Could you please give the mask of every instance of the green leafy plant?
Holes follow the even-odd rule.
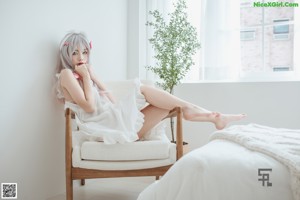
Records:
[[[192,57],[200,46],[200,44],[198,41],[196,28],[191,25],[188,21],[186,10],[187,6],[186,5],[185,0],[179,0],[175,6],[175,11],[168,14],[170,18],[169,22],[166,22],[158,10],[151,11],[148,13],[154,17],[154,21],[150,22],[148,21],[146,24],[154,29],[153,37],[149,39],[149,41],[154,49],[156,62],[155,66],[146,66],[147,69],[158,75],[162,82],[156,83],[162,88],[172,94],[175,85],[179,84],[194,63]]]
[[[196,28],[191,25],[188,21],[188,17],[186,11],[187,6],[186,5],[185,0],[179,0],[175,5],[174,3],[175,8],[174,12],[167,14],[171,18],[167,23],[158,10],[150,11],[149,13],[155,20],[146,23],[146,25],[152,27],[154,31],[153,37],[148,40],[154,49],[156,62],[155,66],[146,66],[146,69],[151,71],[157,75],[161,80],[156,84],[173,95],[174,86],[179,84],[194,63],[192,57],[200,47],[200,43],[198,41]],[[171,124],[172,142],[174,142],[174,121],[171,117]]]

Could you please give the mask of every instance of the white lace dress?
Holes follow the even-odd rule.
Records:
[[[132,87],[124,97],[115,103],[111,103],[109,99],[99,91],[95,84],[91,82],[96,105],[96,110],[92,113],[87,113],[79,106],[73,103],[66,101],[65,104],[65,109],[68,108],[72,109],[75,113],[76,117],[76,123],[79,128],[79,132],[88,140],[102,141],[107,144],[124,143],[136,141],[138,137],[137,133],[141,128],[144,122],[144,115],[140,110],[145,106],[146,102],[145,97],[141,94],[140,89],[141,82],[135,78],[134,83],[135,87]],[[58,98],[64,98],[60,85],[60,81],[59,80],[57,89],[58,94]],[[57,78],[59,79],[60,75],[58,73]]]

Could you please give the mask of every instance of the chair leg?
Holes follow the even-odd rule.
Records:
[[[159,180],[160,176],[156,176],[156,180]]]
[[[67,179],[66,182],[66,200],[73,200],[73,180],[71,179]]]
[[[81,179],[81,184],[82,186],[85,185],[85,179]]]

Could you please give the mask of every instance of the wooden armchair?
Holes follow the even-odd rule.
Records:
[[[72,121],[76,116],[70,108],[65,109],[66,125],[65,151],[66,173],[66,200],[73,200],[73,180],[81,180],[81,185],[85,185],[85,179],[101,178],[120,177],[150,176],[154,176],[158,177],[164,175],[169,168],[179,159],[182,157],[183,153],[182,119],[182,111],[180,107],[176,107],[171,111],[167,117],[177,117],[176,131],[177,131],[176,137],[177,141],[176,144],[157,141],[142,141],[125,144],[106,145],[100,142],[94,142],[88,141],[83,143],[82,146],[73,146],[73,138]],[[104,149],[108,146],[115,149],[120,148],[133,148],[131,149],[139,148],[139,154],[142,155],[144,146],[146,150],[147,145],[152,145],[151,150],[164,148],[168,158],[164,158],[160,157],[156,159],[152,157],[150,159],[128,160],[120,160],[120,157],[117,161],[103,160],[99,160],[95,159],[91,160],[82,158],[83,145],[89,145],[99,149],[101,144]],[[159,145],[159,148],[153,148],[153,145]]]

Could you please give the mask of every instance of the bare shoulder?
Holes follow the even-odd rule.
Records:
[[[61,84],[64,85],[68,84],[68,83],[76,81],[74,77],[73,72],[69,69],[63,69],[61,72]]]
[[[73,74],[73,72],[69,69],[65,69],[61,70],[61,77],[62,79],[74,77]]]
[[[60,72],[61,76],[68,76],[72,75],[72,71],[69,69],[65,69],[61,70],[61,74]]]

